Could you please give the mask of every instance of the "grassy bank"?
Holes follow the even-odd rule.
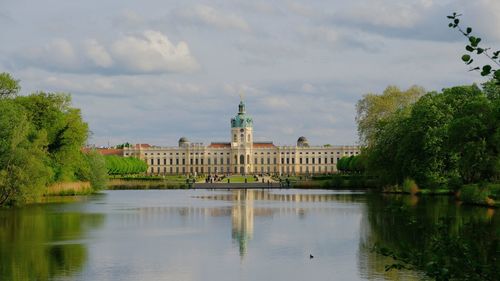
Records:
[[[396,185],[386,186],[382,188],[382,192],[385,193],[407,194],[418,195],[453,195],[456,193],[452,190],[448,189],[441,188],[443,189],[435,189],[421,188],[417,185],[415,181],[410,179],[406,179],[402,185]]]
[[[281,177],[275,179],[285,183],[290,182],[291,187],[296,188],[302,188],[309,189],[307,188],[332,189],[359,189],[374,188],[378,186],[378,181],[373,177],[364,175],[354,174],[336,174],[332,175],[323,175],[310,177],[300,176]]]
[[[492,207],[500,207],[500,183],[492,183],[472,184],[464,185],[456,192],[451,189],[420,189],[413,180],[405,180],[402,185],[397,185],[387,186],[382,188],[382,193],[408,194],[415,195],[454,195],[461,202],[465,204]]]
[[[120,178],[110,179],[108,183],[107,189],[111,190],[132,189],[180,189],[189,188],[185,177],[181,177],[175,176],[176,177],[161,178],[163,177],[154,178],[150,177],[138,178]]]
[[[90,182],[85,182],[79,181],[81,182],[68,182],[56,183],[48,187],[46,193],[45,191],[44,196],[67,196],[84,195],[88,195],[94,193],[94,191],[91,186]]]
[[[500,183],[490,183],[465,185],[457,192],[447,188],[436,188],[432,189],[426,188],[420,188],[413,180],[407,179],[400,185],[396,185],[386,186],[380,189],[380,183],[376,178],[368,176],[355,174],[338,174],[334,175],[330,175],[314,176],[310,178],[302,177],[298,176],[294,177],[282,177],[276,179],[286,183],[287,179],[291,183],[291,187],[296,188],[313,188],[328,189],[332,188],[339,189],[371,189],[378,190],[383,193],[405,194],[418,195],[439,195],[456,196],[462,203],[467,204],[491,207],[500,207]]]

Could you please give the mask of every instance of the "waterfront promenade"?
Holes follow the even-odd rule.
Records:
[[[192,187],[194,189],[226,189],[224,190],[231,189],[272,189],[291,188],[288,186],[284,185],[277,182],[264,183],[258,182],[254,182],[250,183],[194,183]]]

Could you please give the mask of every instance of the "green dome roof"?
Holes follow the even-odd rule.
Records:
[[[245,105],[243,101],[240,101],[238,114],[233,118],[231,120],[231,127],[234,128],[239,128],[252,127],[253,125],[253,121],[252,117],[246,114],[245,109]]]

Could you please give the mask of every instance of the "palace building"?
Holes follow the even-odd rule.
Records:
[[[303,136],[298,138],[296,145],[290,146],[278,146],[270,142],[253,142],[253,118],[246,113],[245,103],[241,100],[235,117],[231,119],[231,142],[214,142],[206,146],[201,143],[192,143],[185,137],[180,137],[177,147],[165,147],[140,144],[124,148],[123,157],[136,157],[145,161],[148,165],[148,174],[166,175],[175,174],[190,174],[195,175],[206,174],[210,175],[219,174],[276,174],[280,175],[313,174],[336,173],[336,163],[340,158],[359,154],[360,150],[358,146],[310,146],[307,139]]]

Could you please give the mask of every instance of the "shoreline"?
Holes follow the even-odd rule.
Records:
[[[476,185],[464,185],[457,191],[442,189],[433,190],[429,189],[420,189],[409,191],[405,191],[401,188],[382,189],[374,187],[368,186],[358,174],[355,181],[352,177],[345,175],[341,175],[342,182],[336,181],[337,185],[330,184],[336,179],[326,180],[307,180],[291,181],[289,186],[284,185],[279,189],[300,189],[343,190],[365,190],[382,194],[425,196],[454,196],[457,202],[464,205],[477,206],[491,208],[500,208],[500,202],[489,197],[493,192],[483,193],[485,189],[498,186],[498,184],[491,184],[481,188]],[[146,177],[130,178],[110,178],[106,187],[104,190],[168,190],[191,189],[193,187],[187,184],[184,177],[176,177],[167,178],[150,178]],[[89,182],[64,182],[62,183],[56,183],[48,187],[42,198],[48,198],[62,196],[84,196],[98,193],[99,191],[93,190]],[[466,197],[462,191],[467,188],[471,190]],[[258,187],[257,189],[267,189],[264,187]]]

